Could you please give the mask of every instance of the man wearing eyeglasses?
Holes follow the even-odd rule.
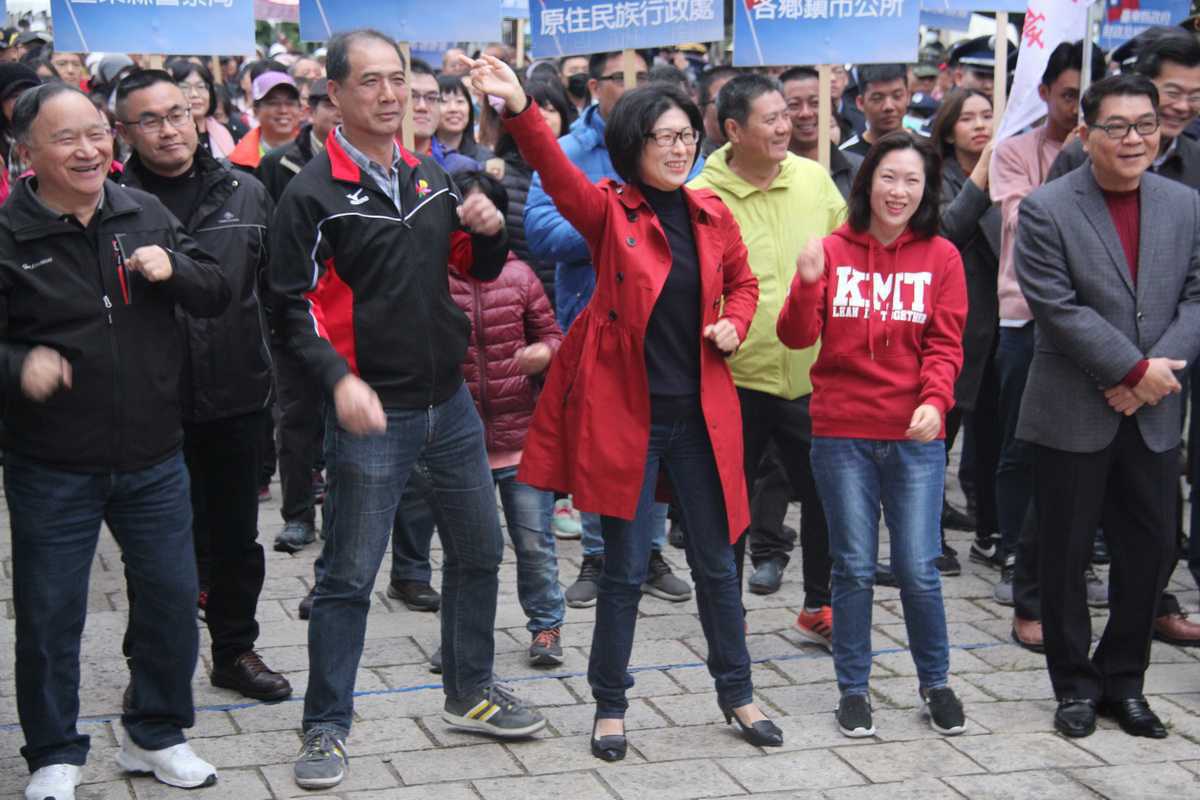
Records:
[[[1148,171],[1159,150],[1158,90],[1144,75],[1121,75],[1093,83],[1082,100],[1084,122],[1077,130],[1091,161],[1028,196],[1021,204],[1015,249],[1016,276],[1036,323],[1035,349],[1021,405],[1017,436],[1033,448],[1034,508],[1039,532],[1041,605],[1047,663],[1058,704],[1054,726],[1066,736],[1081,737],[1092,734],[1097,713],[1112,716],[1129,735],[1162,739],[1168,732],[1142,695],[1156,608],[1175,561],[1174,541],[1182,415],[1180,375],[1200,352],[1200,193]],[[1101,524],[1112,555],[1110,616],[1094,655],[1090,657],[1091,629],[1083,572],[1090,560],[1094,532]]]
[[[1158,90],[1159,146],[1149,171],[1200,191],[1200,144],[1183,133],[1200,113],[1200,43],[1189,32],[1169,30],[1153,38],[1144,35],[1133,72],[1148,78]],[[1200,625],[1189,620],[1176,597],[1171,592],[1163,592],[1155,617],[1155,638],[1177,646],[1200,647]],[[1080,139],[1065,146],[1050,170],[1047,180],[1054,180],[1076,169],[1089,159]],[[1196,581],[1200,583],[1200,510],[1193,502],[1191,528],[1193,532],[1188,561]],[[1200,447],[1200,424],[1193,409],[1193,433],[1188,437],[1190,448]],[[1200,370],[1191,370],[1193,407],[1200,385]],[[1199,482],[1194,477],[1193,487]]]
[[[252,172],[256,170],[265,154],[271,150],[284,146],[296,138],[302,121],[300,92],[293,78],[285,72],[267,71],[255,78],[252,84],[253,108],[259,125],[241,139],[229,157],[231,163]]]
[[[22,753],[32,774],[25,798],[73,799],[89,749],[89,737],[78,732],[80,639],[88,608],[88,578],[103,520],[121,547],[131,587],[140,599],[130,610],[132,703],[122,714],[119,765],[182,788],[212,784],[217,771],[191,751],[183,732],[195,722],[191,682],[197,658],[196,599],[198,594],[187,479],[181,448],[179,365],[183,347],[175,315],[181,310],[194,317],[218,316],[229,302],[230,288],[221,270],[156,199],[106,180],[114,146],[107,121],[80,90],[60,83],[31,88],[14,105],[10,130],[21,157],[36,174],[18,180],[0,214],[0,363],[4,363],[2,411],[6,431],[4,483],[12,530],[13,595],[16,624],[16,701],[25,739]]]
[[[223,167],[200,147],[187,99],[166,71],[142,70],[123,79],[116,90],[117,129],[133,150],[122,176],[122,184],[154,194],[220,266],[233,293],[233,300],[219,318],[198,320],[185,314],[180,317],[184,340],[181,394],[184,424],[184,454],[190,476],[193,523],[196,539],[209,542],[210,560],[201,571],[201,584],[208,589],[205,618],[212,638],[212,684],[258,700],[279,701],[291,694],[290,682],[267,667],[253,649],[259,632],[255,611],[265,576],[264,550],[258,543],[258,475],[263,456],[261,432],[272,391],[271,366],[264,315],[259,300],[259,283],[267,264],[267,225],[274,207],[265,189],[254,177]]]

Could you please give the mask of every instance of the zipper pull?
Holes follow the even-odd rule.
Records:
[[[108,310],[107,319],[109,324],[112,325],[113,321],[111,310],[113,306],[108,296],[104,294],[103,299],[104,307]]]

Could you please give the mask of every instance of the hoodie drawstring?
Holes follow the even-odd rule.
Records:
[[[867,322],[868,347],[871,360],[875,361],[875,351],[873,333],[873,319],[876,312],[875,271],[875,260],[876,242],[874,237],[868,237],[868,281],[867,290],[869,294],[869,310]],[[877,309],[883,312],[883,321],[885,336],[885,348],[890,350],[890,323],[891,313],[896,295],[901,291],[897,271],[903,242],[897,242],[893,255],[889,298],[886,308]]]

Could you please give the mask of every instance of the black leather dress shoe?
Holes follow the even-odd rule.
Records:
[[[1106,700],[1100,704],[1099,711],[1101,715],[1115,719],[1123,731],[1132,736],[1160,739],[1167,737],[1168,731],[1156,714],[1152,711],[1144,697],[1137,697],[1117,700]]]
[[[748,588],[753,594],[766,595],[774,593],[780,589],[783,577],[784,565],[780,559],[773,558],[765,561],[757,566],[748,581]]]
[[[1089,736],[1095,731],[1096,717],[1096,703],[1090,699],[1069,698],[1059,702],[1054,718],[1055,729],[1069,737],[1078,738]]]
[[[265,701],[280,701],[291,695],[292,687],[284,676],[269,669],[255,651],[251,650],[237,657],[232,663],[214,666],[210,678],[212,685],[222,688],[232,689],[247,697]]]

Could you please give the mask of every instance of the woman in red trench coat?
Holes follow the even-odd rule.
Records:
[[[758,745],[782,745],[782,734],[753,703],[750,665],[732,545],[748,526],[749,514],[742,462],[740,407],[726,360],[744,338],[757,304],[757,287],[734,216],[713,193],[682,188],[697,156],[702,121],[696,105],[678,89],[659,84],[625,93],[606,121],[605,143],[623,185],[607,179],[595,185],[569,161],[509,67],[487,56],[471,63],[474,87],[506,101],[506,127],[563,215],[588,241],[596,271],[596,290],[589,305],[572,326],[552,366],[527,438],[519,479],[534,486],[572,493],[578,509],[601,514],[605,551],[588,678],[597,704],[591,752],[608,761],[625,756],[623,720],[632,679],[627,669],[651,541],[649,522],[661,471],[684,514],[688,558],[720,707],[728,722],[736,719],[746,738]]]

